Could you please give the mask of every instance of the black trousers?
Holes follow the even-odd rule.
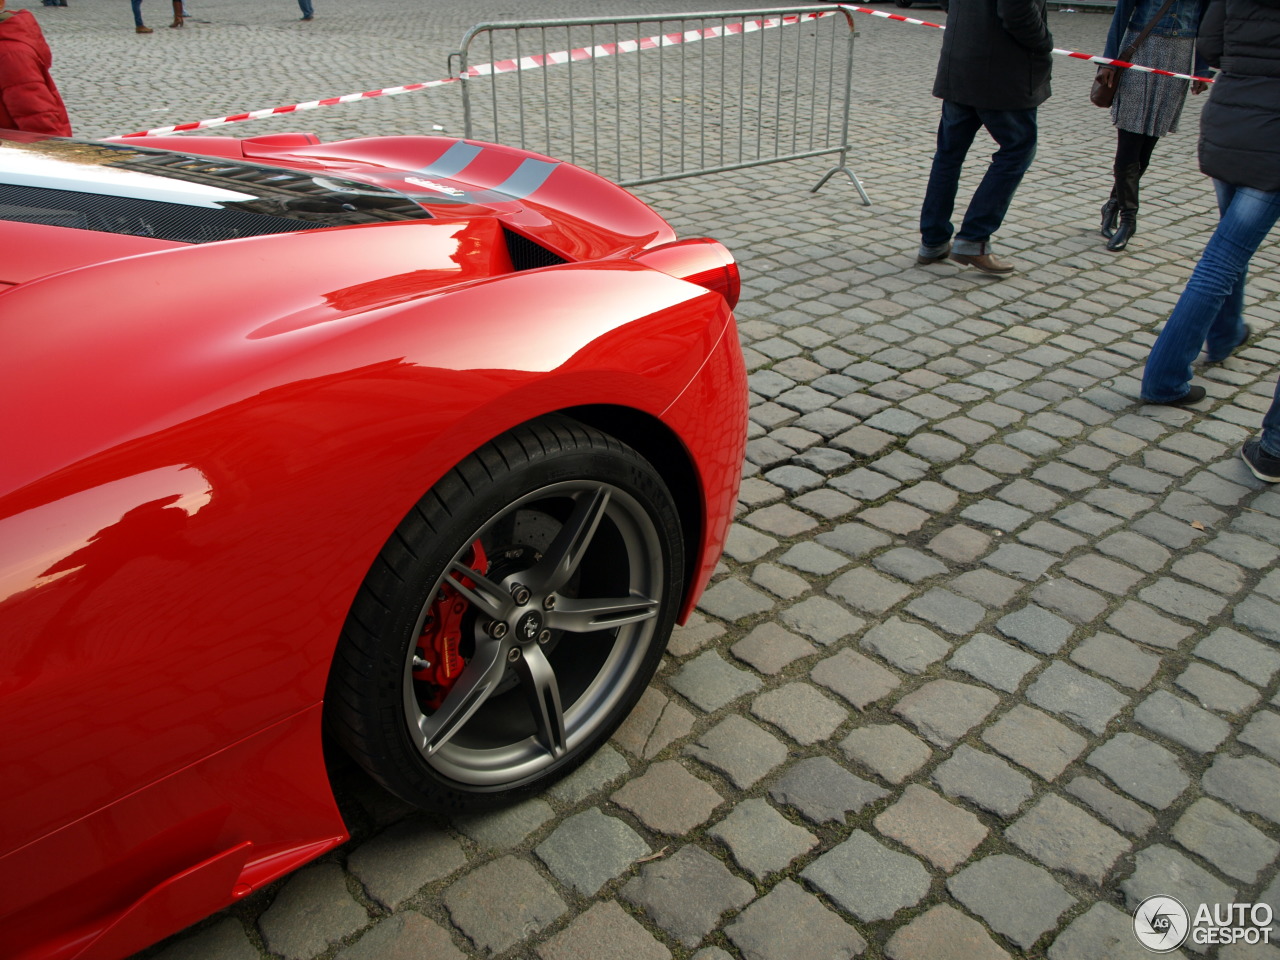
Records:
[[[1137,163],[1143,173],[1147,169],[1152,153],[1159,138],[1117,128],[1117,145],[1114,166],[1114,171],[1117,175],[1131,164]]]

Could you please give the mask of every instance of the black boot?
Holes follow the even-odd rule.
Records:
[[[1101,207],[1101,225],[1100,232],[1103,237],[1111,239],[1115,232],[1119,210],[1119,203],[1116,197],[1114,188],[1111,196]]]
[[[1119,221],[1117,229],[1105,246],[1109,251],[1118,252],[1125,249],[1129,240],[1136,234],[1136,210],[1122,210],[1119,214]]]
[[[1116,227],[1119,208],[1118,196],[1119,182],[1118,168],[1113,164],[1113,185],[1108,199],[1101,207],[1101,224],[1100,231],[1101,235],[1109,240],[1113,235]]]
[[[1139,204],[1139,184],[1142,173],[1141,163],[1130,163],[1118,172],[1116,184],[1119,212],[1118,217],[1119,221],[1118,226],[1105,246],[1110,251],[1124,250],[1128,242],[1136,234],[1136,216]]]

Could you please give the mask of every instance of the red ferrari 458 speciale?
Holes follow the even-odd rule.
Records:
[[[232,902],[346,840],[326,770],[321,736],[329,737],[391,792],[418,806],[451,811],[534,792],[579,765],[619,724],[649,682],[674,623],[688,615],[713,570],[732,516],[745,439],[746,384],[732,311],[740,284],[731,254],[711,239],[677,240],[666,222],[629,193],[573,165],[501,146],[437,137],[389,137],[322,143],[310,135],[83,142],[0,132],[0,946],[7,960],[106,960],[126,955]]]

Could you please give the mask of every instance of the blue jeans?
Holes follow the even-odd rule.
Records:
[[[299,6],[303,16],[308,18],[313,16],[313,11],[312,0],[299,0]]]
[[[981,254],[1002,222],[1017,188],[1035,156],[1037,136],[1037,110],[984,110],[944,101],[937,136],[937,146],[920,216],[921,252],[931,255],[941,253],[952,238],[954,228],[951,222],[962,166],[978,131],[984,127],[999,147],[970,202],[953,249],[958,253]]]
[[[1249,260],[1280,217],[1280,195],[1245,187],[1237,187],[1214,180],[1221,218],[1182,294],[1153,347],[1145,368],[1141,389],[1142,399],[1155,402],[1176,401],[1187,394],[1192,376],[1192,364],[1203,346],[1211,362],[1227,358],[1246,338],[1243,311],[1244,288]],[[1280,403],[1274,403],[1263,423],[1263,448],[1280,456]]]
[[[142,0],[131,0],[132,10],[136,27],[144,26],[144,24],[141,13],[141,4]]]

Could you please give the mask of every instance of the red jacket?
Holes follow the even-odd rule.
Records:
[[[0,127],[63,136],[71,136],[71,128],[66,109],[50,74],[51,52],[35,18],[29,11],[19,10],[0,22]]]

